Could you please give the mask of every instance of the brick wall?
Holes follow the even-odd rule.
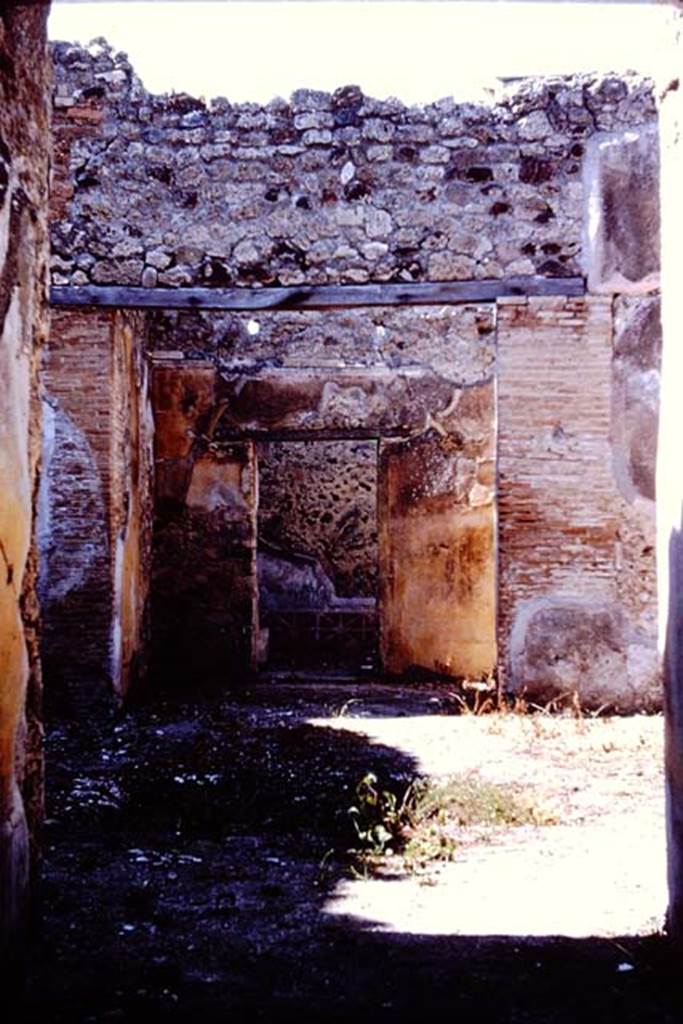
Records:
[[[110,679],[110,629],[112,608],[110,531],[109,527],[111,471],[112,317],[108,312],[53,312],[50,343],[43,363],[43,379],[46,395],[43,470],[41,493],[41,599],[43,611],[43,654],[49,702],[61,698],[80,701],[105,692]]]
[[[508,684],[542,701],[576,689],[587,703],[606,701],[622,709],[653,706],[659,702],[654,629],[639,621],[637,605],[653,607],[654,556],[650,545],[630,543],[639,513],[622,496],[613,469],[611,432],[613,355],[611,298],[546,299],[500,302],[498,316],[499,370],[498,380],[499,556],[499,659]],[[640,589],[633,602],[623,598],[624,578],[640,577]]]
[[[139,344],[142,321],[118,311],[54,311],[50,341],[42,368],[45,391],[44,470],[41,488],[39,525],[42,557],[40,587],[44,621],[43,642],[47,699],[76,706],[109,693],[112,683],[120,693],[126,690],[133,656],[116,627],[123,613],[127,626],[137,636],[137,619],[145,614],[144,575],[137,564],[148,557],[149,486],[150,460],[144,426],[150,422],[144,411],[145,384]],[[131,592],[142,597],[135,613],[121,611],[123,601],[128,606]]]

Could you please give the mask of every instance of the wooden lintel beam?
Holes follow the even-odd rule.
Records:
[[[51,288],[50,297],[53,307],[100,307],[142,309],[184,309],[238,311],[246,312],[290,310],[312,310],[372,306],[405,306],[455,304],[466,302],[491,301],[501,297],[552,296],[581,296],[585,294],[585,280],[579,277],[553,278],[528,276],[503,279],[470,280],[459,282],[428,282],[401,284],[323,285],[252,288],[202,288],[150,289],[139,287],[99,286],[56,286]]]

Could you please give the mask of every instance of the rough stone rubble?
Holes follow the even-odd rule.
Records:
[[[651,82],[640,77],[592,76],[530,80],[506,88],[487,106],[444,99],[421,108],[367,97],[355,86],[344,86],[332,94],[303,90],[261,106],[216,99],[209,104],[184,94],[148,95],[125,57],[99,40],[87,48],[63,43],[54,44],[56,152],[52,234],[54,283],[171,287],[480,279],[519,275],[571,276],[582,273],[582,164],[587,141],[596,134],[651,123],[656,116]]]

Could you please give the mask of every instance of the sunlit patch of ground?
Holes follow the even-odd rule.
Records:
[[[453,862],[440,866],[436,873],[402,875],[398,857],[384,860],[391,880],[376,876],[339,882],[325,909],[332,916],[350,916],[365,920],[370,928],[431,935],[562,935],[576,937],[650,934],[661,928],[666,904],[665,834],[662,771],[663,722],[659,717],[576,719],[563,717],[504,715],[475,716],[363,717],[362,705],[356,705],[353,716],[314,720],[314,724],[364,735],[372,742],[391,746],[413,757],[422,773],[435,777],[473,773],[496,784],[520,787],[532,795],[544,824],[491,828],[455,828],[456,849]]]

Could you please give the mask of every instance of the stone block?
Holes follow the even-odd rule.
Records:
[[[614,470],[621,491],[627,501],[632,502],[637,497],[654,501],[660,377],[661,335],[661,314],[659,298],[654,296],[620,297],[615,304],[614,351],[612,382],[612,415],[611,432]]]
[[[605,702],[615,709],[624,710],[619,701],[624,700],[628,710],[634,710],[627,683],[627,646],[625,621],[621,608],[613,603],[600,603],[550,596],[533,600],[520,607],[510,638],[510,687],[537,703],[544,704],[555,698],[576,693],[583,705],[598,706]]]
[[[659,288],[660,255],[659,163],[658,132],[656,125],[647,125],[612,133],[595,135],[588,143],[584,164],[584,241],[583,264],[590,292],[644,294]]]

